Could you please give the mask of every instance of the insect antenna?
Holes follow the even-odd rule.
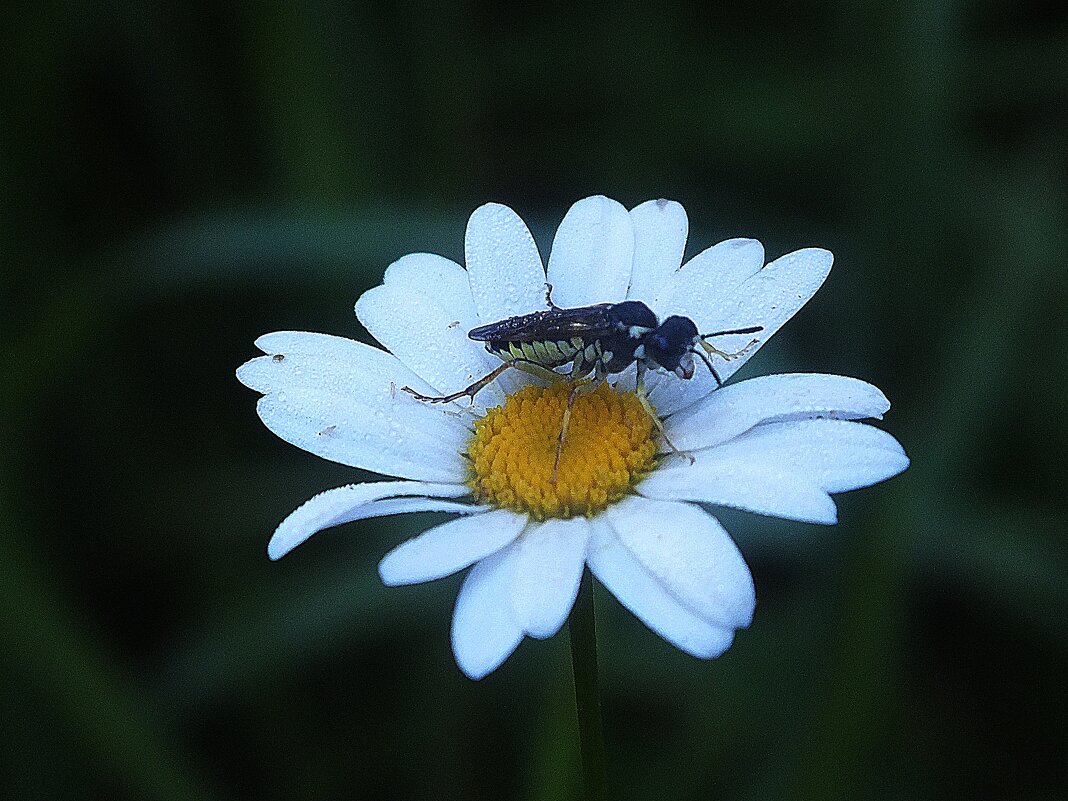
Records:
[[[702,340],[719,336],[738,334],[748,334],[757,333],[764,330],[764,326],[753,326],[749,327],[719,331],[705,334],[700,334],[699,337]]]

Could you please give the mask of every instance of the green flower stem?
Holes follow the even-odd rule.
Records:
[[[571,646],[578,724],[586,801],[608,801],[604,745],[599,693],[593,582],[589,570],[584,570],[578,594],[569,619],[569,633]]]

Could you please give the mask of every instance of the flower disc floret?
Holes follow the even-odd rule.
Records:
[[[484,418],[477,420],[467,453],[471,461],[469,485],[478,501],[528,515],[538,520],[594,515],[631,492],[634,486],[653,469],[658,448],[654,424],[633,392],[620,392],[606,384],[575,398],[554,481],[553,475],[560,432],[571,385],[563,382],[546,387],[529,386],[510,396],[502,406],[491,409]]]

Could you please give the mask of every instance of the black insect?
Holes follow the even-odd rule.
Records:
[[[660,323],[652,310],[641,301],[625,301],[568,309],[553,305],[548,309],[514,317],[472,329],[468,335],[472,340],[485,342],[486,350],[501,359],[503,363],[486,376],[458,392],[441,396],[425,396],[406,386],[401,389],[420,400],[437,403],[450,402],[466,396],[472,398],[505,371],[513,367],[549,380],[569,380],[575,382],[566,407],[557,449],[557,464],[565,436],[573,403],[577,395],[594,387],[608,375],[622,372],[633,363],[637,364],[636,392],[642,404],[664,436],[663,426],[648,400],[644,384],[644,373],[650,369],[670,372],[682,379],[691,379],[695,372],[694,354],[704,361],[719,386],[723,383],[708,357],[715,354],[729,361],[756,343],[755,339],[741,351],[728,353],[715,348],[707,339],[732,334],[753,334],[764,329],[760,325],[701,334],[692,320],[682,316],[670,316]],[[558,369],[569,365],[569,371],[561,373]],[[677,452],[665,435],[668,445]]]

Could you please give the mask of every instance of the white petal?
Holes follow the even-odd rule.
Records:
[[[546,308],[545,274],[537,247],[526,225],[516,213],[506,206],[490,203],[476,209],[469,219],[465,240],[465,256],[473,297],[481,322],[488,324],[514,316]]]
[[[756,346],[748,349],[739,357],[728,362],[719,360],[716,367],[724,382],[758,351],[761,346],[815,294],[830,272],[834,256],[829,251],[817,248],[808,248],[789,253],[769,264],[738,287],[733,303],[709,310],[698,323],[701,333],[760,324],[764,329],[757,335],[739,335],[717,338],[713,343],[720,349],[730,352],[743,348],[753,337],[758,340]]]
[[[688,221],[686,213],[682,205],[674,201],[660,199],[644,202],[629,212],[634,229],[634,251],[631,281],[627,297],[644,302],[652,308],[657,294],[681,265],[688,233]]]
[[[606,510],[605,517],[622,544],[676,601],[714,626],[728,628],[746,627],[750,623],[755,602],[754,588],[748,567],[730,536],[713,517],[695,505],[652,500],[633,496]]]
[[[738,238],[724,241],[706,249],[684,264],[679,271],[671,274],[670,280],[662,284],[653,300],[653,308],[662,316],[676,314],[690,317],[700,324],[700,319],[722,317],[728,304],[735,300],[738,289],[745,281],[759,272],[764,265],[764,248],[758,240]]]
[[[378,473],[417,480],[455,482],[462,480],[467,470],[460,452],[463,440],[444,416],[414,411],[415,399],[403,399],[399,391],[397,402],[409,406],[405,411],[393,410],[389,417],[383,409],[360,405],[347,398],[318,391],[291,390],[265,396],[257,403],[257,412],[267,427],[283,440],[328,460]]]
[[[636,365],[633,363],[622,372],[617,375],[609,376],[609,383],[621,392],[631,392],[635,390],[636,382]],[[655,379],[655,374],[647,374],[646,383],[647,389],[652,386],[652,379]]]
[[[683,380],[672,374],[655,374],[648,376],[646,380],[649,398],[654,407],[662,419],[671,416],[701,400],[717,389],[718,385],[705,366],[695,358],[695,373],[691,379]]]
[[[620,542],[612,530],[604,522],[594,521],[595,532],[588,559],[591,571],[604,586],[629,610],[660,636],[687,653],[705,659],[717,657],[732,643],[734,631],[732,627],[716,626],[705,621],[676,601],[658,581]]]
[[[463,267],[449,259],[435,254],[423,253],[406,254],[386,268],[383,279],[384,283],[402,290],[437,300],[442,307],[452,309],[473,325],[477,325],[477,318],[471,293],[469,276]]]
[[[858,379],[828,374],[782,374],[762,376],[724,387],[666,420],[665,425],[669,438],[681,450],[704,448],[728,441],[761,423],[820,417],[849,420],[881,417],[891,406],[880,389]]]
[[[459,329],[468,345],[472,344],[465,334],[482,323],[474,306],[469,273],[457,263],[435,254],[415,253],[402,257],[388,267],[384,275],[385,284],[407,292],[421,295],[449,314],[451,319],[447,326],[448,331]],[[475,346],[483,350],[482,345]]]
[[[268,554],[271,559],[278,559],[319,531],[340,524],[368,518],[418,511],[446,511],[468,513],[483,511],[484,507],[440,500],[444,498],[457,498],[469,494],[469,489],[461,484],[435,484],[407,481],[373,482],[349,485],[326,491],[315,496],[291,513],[276,529],[268,545]]]
[[[458,308],[451,308],[435,299],[388,283],[365,292],[356,304],[356,314],[359,320],[376,339],[436,390],[436,394],[447,394],[461,390],[498,367],[501,361],[487,353],[482,344],[470,340],[466,334],[478,323],[471,318],[463,319]],[[476,395],[476,408],[482,409],[502,403],[505,397],[498,385],[489,385]]]
[[[241,382],[266,394],[256,408],[269,429],[286,441],[335,462],[400,477],[431,481],[462,482],[467,470],[460,453],[471,432],[464,420],[444,408],[417,401],[399,389],[406,384],[422,392],[434,391],[393,356],[375,348],[342,338],[299,332],[280,332],[259,338],[256,344],[270,354],[245,363],[237,372]]]
[[[451,636],[453,650],[458,665],[469,678],[478,680],[496,669],[515,649],[523,638],[523,632],[512,617],[509,600],[509,594],[514,574],[517,547],[513,544],[478,562],[465,579],[456,602],[453,618]]]
[[[569,520],[550,520],[540,524],[531,525],[516,544],[518,552],[515,576],[511,594],[513,617],[526,633],[538,638],[547,638],[556,633],[567,618],[577,594],[584,564],[590,532],[589,522],[584,518],[573,518]]]
[[[548,280],[553,287],[552,300],[556,305],[567,308],[622,301],[626,296],[631,277],[634,243],[633,226],[629,214],[621,204],[604,196],[594,196],[577,202],[569,210],[562,221],[555,237],[549,261]]]
[[[449,368],[461,373],[474,375],[461,386],[466,386],[499,366],[499,360],[486,354],[484,343],[473,342],[467,335],[470,330],[481,324],[472,296],[471,279],[467,271],[452,261],[432,254],[417,253],[404,256],[386,270],[384,280],[386,284],[422,295],[449,315],[450,322],[446,324],[451,354],[462,354],[462,358],[452,357]],[[500,402],[505,394],[510,394],[534,381],[533,377],[518,370],[512,370],[504,374],[477,396],[475,408],[481,411]],[[475,375],[473,370],[464,370],[463,366],[474,362],[485,370]],[[441,389],[442,394],[452,390]],[[467,352],[473,347],[475,354]]]
[[[902,448],[892,436],[884,431],[862,423],[834,420],[804,420],[764,424],[729,442],[697,453],[696,457],[707,465],[708,470],[726,470],[733,465],[743,465],[763,470],[772,476],[780,471],[797,475],[831,493],[842,492],[870,485],[902,472],[910,463]]]
[[[886,432],[858,423],[824,419],[763,424],[724,444],[696,452],[694,465],[673,457],[639,486],[639,493],[651,498],[712,503],[800,521],[830,524],[837,521],[836,508],[828,493],[845,491],[876,483],[902,471],[909,463],[899,444]]]
[[[815,247],[789,253],[768,265],[740,285],[722,302],[703,307],[694,305],[686,307],[702,334],[723,330],[760,325],[764,329],[756,334],[720,336],[710,341],[721,351],[740,354],[728,361],[716,356],[710,357],[718,374],[724,383],[752,357],[773,334],[807,302],[829,274],[833,258],[830,252]],[[690,381],[661,380],[649,390],[650,399],[663,417],[691,405],[718,387],[710,372],[698,364],[698,370]]]
[[[381,350],[350,339],[326,334],[294,331],[280,331],[260,336],[254,344],[269,356],[250,360],[237,370],[237,378],[247,386],[264,394],[279,391],[295,386],[317,386],[342,394],[359,393],[366,385],[392,381],[411,382],[414,388],[431,388],[392,355]]]
[[[782,468],[767,464],[751,465],[735,460],[725,464],[718,460],[708,458],[714,451],[696,453],[693,465],[683,460],[672,460],[672,466],[658,469],[638,486],[637,491],[645,497],[658,500],[699,502],[731,507],[766,515],[813,523],[832,524],[838,521],[835,504],[826,491],[795,468]]]
[[[385,556],[379,565],[379,573],[384,583],[391,586],[426,582],[452,574],[497,551],[515,540],[527,523],[527,517],[505,510],[498,509],[445,522],[402,544]]]

